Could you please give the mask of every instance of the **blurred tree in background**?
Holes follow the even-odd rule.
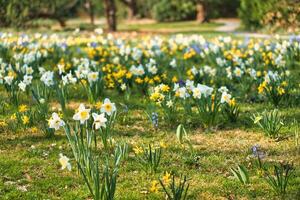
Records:
[[[44,18],[56,20],[60,23],[61,26],[65,26],[65,22],[67,18],[74,16],[76,9],[80,4],[80,0],[0,0],[0,25],[4,26],[8,26],[23,27],[27,25],[27,23],[34,19]]]
[[[105,7],[105,11],[106,17],[108,28],[109,31],[116,31],[117,29],[117,21],[116,16],[117,18],[116,13],[117,11],[116,4],[115,0],[104,0]]]
[[[263,28],[272,31],[278,31],[283,30],[291,32],[295,31],[299,31],[300,25],[300,0],[263,0],[265,1],[257,0],[241,0],[241,4],[239,10],[239,15],[245,27],[251,30],[255,30]]]
[[[197,18],[199,22],[206,21],[210,21],[208,20],[212,18],[225,17],[237,17],[237,11],[239,6],[240,0],[151,0],[146,4],[142,4],[142,2],[140,7],[145,6],[145,8],[141,8],[141,14],[145,14],[145,10],[148,10],[146,17],[154,18],[158,21],[164,22],[165,21],[175,21],[190,20],[194,20]],[[201,20],[198,18],[204,18]]]
[[[32,21],[38,19],[48,19],[57,20],[61,26],[65,26],[65,21],[69,18],[76,17],[83,11],[89,16],[91,24],[94,24],[96,17],[105,16],[107,20],[108,29],[112,31],[116,30],[117,17],[125,18],[126,15],[128,19],[139,18],[153,18],[160,22],[169,21],[191,20],[203,18],[198,22],[207,21],[211,18],[219,17],[236,16],[239,0],[50,0],[0,0],[0,26],[6,26],[23,27],[30,26]]]
[[[267,28],[272,31],[282,30],[297,31],[300,27],[299,23],[300,19],[300,0],[0,0],[0,26],[27,27],[32,26],[33,22],[38,19],[49,19],[58,21],[61,26],[65,26],[66,19],[85,16],[84,17],[88,16],[92,25],[95,25],[95,18],[106,17],[108,30],[113,31],[117,30],[117,21],[121,19],[127,19],[150,18],[160,22],[165,22],[189,20],[197,20],[199,23],[206,22],[213,18],[225,17],[235,17],[239,16],[243,24],[247,29],[254,30],[263,28]]]
[[[119,0],[128,7],[128,18],[131,19],[136,18],[138,14],[138,7],[137,0]]]

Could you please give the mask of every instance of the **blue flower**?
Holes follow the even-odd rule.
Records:
[[[260,146],[258,144],[254,144],[256,145],[252,146],[252,148],[251,148],[253,156],[258,157],[261,159],[265,157],[264,151],[263,153],[260,149]]]
[[[153,112],[151,116],[151,119],[152,123],[156,129],[158,126],[158,114],[155,112]]]

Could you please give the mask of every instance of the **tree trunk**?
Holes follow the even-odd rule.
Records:
[[[87,0],[85,6],[86,9],[89,14],[90,20],[90,22],[93,26],[94,24],[94,6],[92,0]]]
[[[66,27],[66,23],[64,19],[62,18],[57,18],[57,20],[62,28],[65,28]]]
[[[128,19],[132,19],[136,17],[138,13],[138,9],[137,2],[136,0],[122,0],[120,1],[128,7]]]
[[[196,6],[197,12],[197,16],[196,18],[197,22],[201,23],[205,21],[206,16],[204,3],[200,2],[198,2]]]
[[[130,0],[128,6],[128,18],[131,19],[135,18],[136,17],[138,13],[138,9],[136,0]]]
[[[116,7],[115,0],[104,0],[105,5],[105,9],[106,17],[108,28],[109,31],[113,31],[113,32],[117,30],[116,15]]]

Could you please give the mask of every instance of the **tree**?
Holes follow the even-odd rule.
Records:
[[[61,26],[65,26],[65,22],[66,18],[73,16],[76,10],[79,6],[79,0],[34,0],[36,1],[28,0],[21,0],[23,1],[17,0],[0,0],[0,12],[5,14],[0,16],[0,24],[7,26],[25,27],[30,21],[35,19],[44,18],[56,20],[60,23]]]
[[[94,25],[95,12],[93,0],[85,0],[84,5],[85,10],[88,12],[90,19],[91,24]]]
[[[197,22],[201,23],[205,21],[206,15],[205,9],[205,5],[203,0],[198,0],[196,3],[197,16],[196,17]]]
[[[120,1],[128,7],[128,18],[131,19],[136,17],[138,13],[138,9],[137,2],[136,0],[122,0]]]
[[[116,12],[116,5],[115,0],[104,0],[105,7],[105,11],[106,17],[108,28],[109,31],[116,31],[117,29]]]

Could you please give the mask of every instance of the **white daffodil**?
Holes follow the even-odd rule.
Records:
[[[98,72],[90,72],[88,75],[88,80],[90,83],[95,82],[98,80]]]
[[[174,101],[170,100],[169,101],[168,100],[166,104],[168,108],[171,108],[173,106],[173,102]]]
[[[226,86],[222,86],[217,90],[221,93],[228,92],[229,91]]]
[[[122,83],[120,87],[122,91],[125,91],[126,89],[127,88],[125,83],[123,83],[123,85]]]
[[[104,101],[104,102],[101,107],[100,111],[103,113],[107,113],[105,114],[110,115],[117,110],[116,109],[115,103],[111,103],[110,99],[106,98]]]
[[[184,87],[180,87],[178,90],[179,97],[185,99],[188,97],[189,97],[189,95],[186,88]]]
[[[49,87],[50,86],[54,85],[54,79],[53,81],[54,77],[54,72],[50,71],[45,72],[43,75],[42,75],[40,79],[45,85]]]
[[[59,73],[60,75],[65,72],[65,65],[61,64],[58,64],[57,66],[59,70]]]
[[[82,125],[84,122],[90,118],[90,109],[86,109],[84,105],[85,104],[80,104],[79,108],[78,109],[77,113],[74,114],[73,119],[77,121],[81,121],[80,122]]]
[[[191,91],[192,89],[193,91],[194,85],[194,81],[188,80],[187,79],[185,86],[186,84],[186,88]]]
[[[13,76],[7,76],[5,77],[4,78],[5,82],[9,85],[11,85],[14,78]]]
[[[192,90],[193,93],[193,97],[197,99],[200,99],[201,97],[201,92],[199,88],[197,87]]]
[[[200,92],[206,97],[210,96],[212,94],[213,90],[214,89],[205,85],[199,84],[197,84],[197,88],[199,88]]]
[[[236,67],[234,71],[235,76],[237,77],[241,77],[243,73],[243,72],[240,68]]]
[[[176,60],[177,59],[173,58],[170,63],[169,63],[172,68],[176,68],[177,65]]]
[[[48,119],[49,128],[55,128],[53,129],[57,130],[61,127],[65,125],[65,122],[60,118],[58,114],[54,112],[49,120]]]
[[[33,71],[32,67],[28,67],[24,68],[26,69],[26,74],[29,75],[33,74],[34,71]]]
[[[225,103],[230,103],[231,97],[231,95],[226,92],[223,92],[221,98],[221,103],[227,102]]]
[[[63,171],[66,167],[70,172],[71,170],[71,164],[69,162],[69,158],[65,156],[61,153],[58,155],[60,156],[59,161],[62,167],[61,168]]]
[[[30,75],[24,75],[23,80],[23,82],[27,85],[31,84],[33,77]]]
[[[26,84],[24,82],[20,82],[18,85],[19,88],[24,92],[26,89]]]
[[[93,116],[94,121],[93,125],[96,130],[101,129],[99,128],[104,127],[105,129],[107,120],[105,117],[105,113],[103,113],[99,115],[96,113],[92,113],[92,118]]]

